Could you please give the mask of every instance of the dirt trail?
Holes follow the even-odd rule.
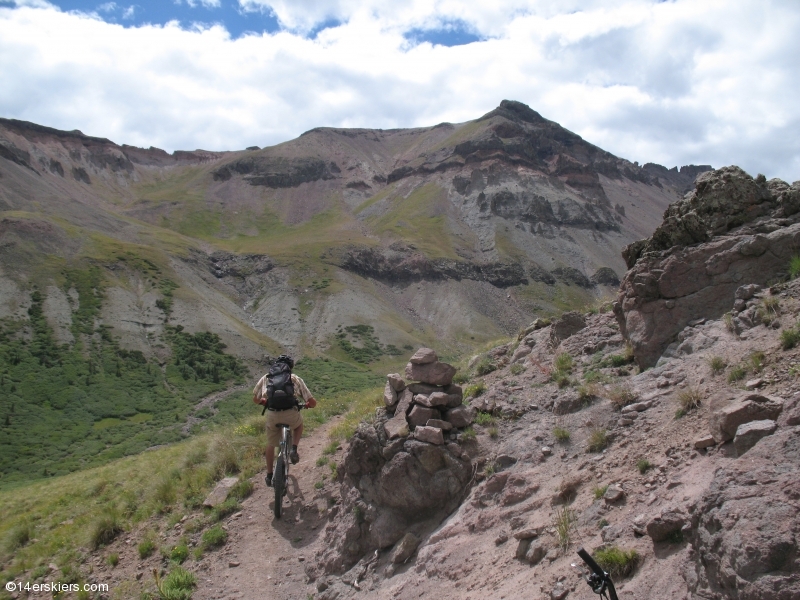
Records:
[[[321,470],[315,466],[328,440],[328,432],[342,417],[337,417],[304,438],[299,447],[301,462],[290,467],[290,484],[288,496],[284,501],[282,518],[276,521],[273,513],[274,491],[264,483],[265,470],[256,476],[254,493],[242,503],[242,511],[225,520],[225,526],[230,534],[225,548],[207,554],[197,572],[197,590],[193,595],[194,600],[248,599],[293,600],[305,598],[317,590],[306,582],[304,562],[311,559],[314,546],[324,534],[326,503],[325,498],[314,500],[314,482],[320,479]]]

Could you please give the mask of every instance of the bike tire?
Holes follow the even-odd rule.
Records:
[[[277,463],[273,478],[273,485],[275,493],[274,513],[276,520],[281,518],[283,498],[286,493],[285,465],[283,456],[278,456]]]

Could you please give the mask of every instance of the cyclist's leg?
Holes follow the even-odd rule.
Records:
[[[265,452],[266,464],[268,473],[272,473],[274,464],[275,453],[275,449],[273,445],[268,445]]]
[[[298,445],[302,436],[303,430],[303,425],[302,423],[292,431],[292,443],[295,447]]]

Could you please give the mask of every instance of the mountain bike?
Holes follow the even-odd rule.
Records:
[[[288,488],[289,462],[290,464],[289,456],[292,438],[292,431],[289,425],[281,423],[275,424],[281,431],[281,440],[279,446],[279,450],[273,475],[272,483],[275,493],[274,514],[277,519],[281,519],[283,498],[287,495]],[[305,405],[298,405],[298,410],[305,408]]]
[[[619,600],[609,574],[602,569],[585,549],[580,548],[577,553],[593,572],[593,573],[584,577],[591,588],[593,592],[599,595],[603,598],[608,598],[605,593],[607,589],[610,596],[610,600]]]

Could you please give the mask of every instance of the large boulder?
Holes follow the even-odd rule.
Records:
[[[456,368],[449,364],[437,361],[432,363],[420,364],[408,363],[405,369],[406,378],[412,380],[438,386],[445,386],[450,385],[456,372]]]
[[[668,540],[673,536],[679,535],[687,520],[685,516],[673,510],[663,510],[661,514],[651,519],[646,525],[646,532],[654,542],[662,542]]]
[[[387,381],[385,385],[384,393],[383,397],[384,403],[387,408],[394,408],[398,401],[398,394],[396,390],[392,387],[391,382]]]
[[[410,363],[419,365],[433,363],[438,361],[438,357],[434,350],[427,348],[419,348],[415,353],[409,360]]]
[[[441,418],[441,414],[438,410],[418,405],[414,405],[407,417],[407,422],[412,429],[426,424],[428,420]]]
[[[796,476],[800,469],[800,436],[797,428],[790,428],[763,439],[747,453],[746,460],[729,461],[716,470],[710,486],[692,512],[691,542],[694,552],[689,555],[691,561],[684,575],[692,598],[722,598],[734,600],[792,600],[800,597],[800,562],[797,549],[797,533],[800,529],[800,479]]]
[[[462,405],[447,411],[445,416],[445,420],[452,424],[453,427],[459,429],[467,427],[473,423],[477,412],[475,408]]]
[[[700,319],[716,319],[732,308],[736,289],[745,284],[765,285],[786,269],[790,259],[800,245],[800,181],[790,186],[778,180],[754,179],[736,166],[700,174],[695,191],[669,207],[663,222],[650,239],[630,244],[623,253],[630,269],[623,279],[614,308],[622,333],[631,344],[637,363],[644,368],[654,366],[667,347],[689,322]]]
[[[750,394],[732,402],[723,408],[715,411],[709,416],[709,425],[710,431],[716,443],[722,443],[734,439],[740,425],[754,421],[769,420],[773,421],[777,419],[783,408],[783,400],[777,397],[754,394]]]
[[[575,311],[571,311],[563,314],[552,324],[550,332],[550,339],[553,347],[555,347],[570,336],[585,328],[587,325],[584,315]]]

